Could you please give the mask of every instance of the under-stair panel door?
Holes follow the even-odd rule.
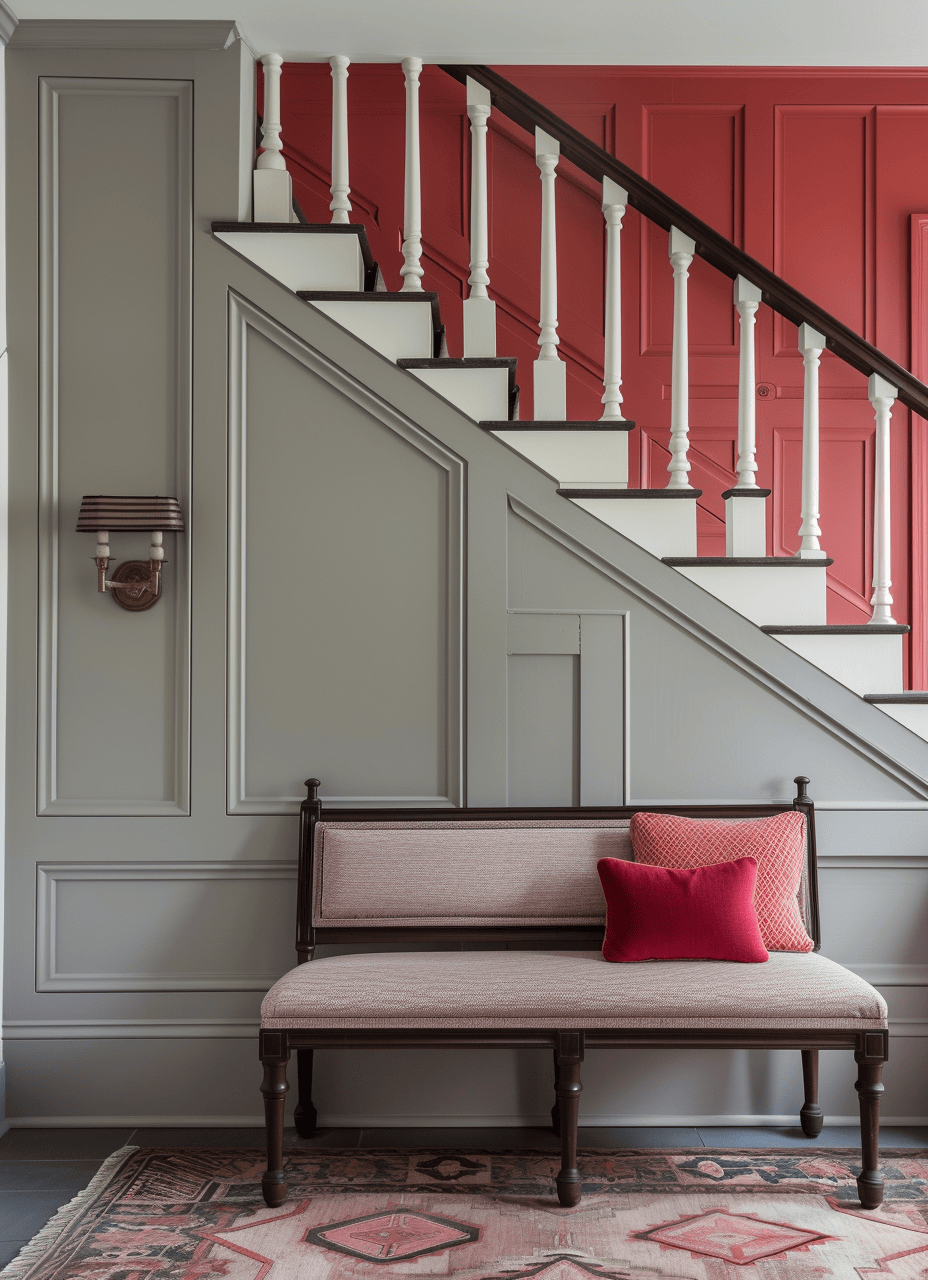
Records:
[[[463,464],[458,458],[243,299],[230,307],[232,406],[230,438],[230,503],[229,808],[232,813],[271,814],[297,811],[304,777],[314,773],[324,779],[323,798],[330,804],[461,804],[463,509]]]
[[[625,712],[624,614],[512,611],[509,616],[507,670],[507,804],[512,805],[602,805],[623,803]]]

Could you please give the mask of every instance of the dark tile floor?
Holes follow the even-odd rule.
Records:
[[[0,1140],[0,1267],[5,1266],[62,1206],[84,1188],[107,1156],[122,1146],[261,1146],[264,1130],[247,1128],[125,1129],[11,1129]],[[798,1128],[580,1128],[581,1147],[787,1147],[814,1146],[853,1147],[859,1144],[859,1130],[849,1127],[828,1127],[816,1143],[806,1139]],[[293,1146],[378,1147],[421,1146],[454,1149],[486,1147],[536,1149],[556,1148],[557,1140],[549,1130],[520,1128],[384,1128],[324,1130],[311,1140],[300,1140],[292,1129],[287,1131],[287,1144]],[[928,1128],[885,1128],[880,1131],[884,1147],[928,1147]]]

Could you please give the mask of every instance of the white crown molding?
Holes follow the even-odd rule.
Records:
[[[217,51],[225,50],[241,36],[236,22],[226,21],[110,20],[28,19],[17,21],[10,12],[15,28],[7,38],[14,48],[123,49],[163,49]],[[0,19],[0,34],[4,24]]]
[[[4,1],[0,0],[0,41],[5,45],[9,43],[20,21]]]

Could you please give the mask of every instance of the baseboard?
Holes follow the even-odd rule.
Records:
[[[264,1116],[35,1116],[11,1117],[5,1122],[9,1128],[264,1128]],[[386,1128],[544,1128],[550,1126],[550,1114],[524,1115],[343,1115],[322,1113],[318,1119],[321,1128],[381,1129]],[[798,1113],[779,1115],[580,1115],[580,1127],[612,1128],[709,1127],[798,1127]],[[881,1117],[881,1127],[928,1126],[928,1116]],[[826,1117],[825,1126],[855,1126],[860,1123],[857,1115]]]

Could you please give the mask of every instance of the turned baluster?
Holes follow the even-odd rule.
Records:
[[[489,90],[467,77],[467,109],[471,131],[470,274],[468,279],[469,294],[463,305],[464,339],[464,356],[484,358],[496,356],[496,304],[488,295],[489,280],[487,150],[488,121],[491,110],[491,95]]]
[[[566,366],[558,354],[556,218],[555,205],[555,190],[556,170],[560,152],[558,141],[536,127],[536,162],[539,169],[542,188],[541,217],[540,328],[538,341],[539,351],[533,370],[534,416],[535,420],[564,420],[566,416]]]
[[[332,135],[331,188],[332,200],[329,207],[332,212],[332,223],[349,224],[351,210],[349,176],[348,113],[347,89],[349,58],[337,54],[329,59],[332,81]]]
[[[737,489],[757,488],[755,476],[758,468],[756,463],[755,378],[755,327],[756,313],[761,300],[761,289],[739,275],[734,282],[734,303],[739,316],[739,387]]]
[[[668,488],[690,489],[688,474],[691,468],[687,459],[688,447],[688,410],[689,396],[687,286],[689,270],[695,251],[695,242],[676,228],[671,228],[669,240],[669,256],[674,275],[674,294],[672,370],[670,460],[667,469],[670,474]]]
[[[403,278],[402,291],[422,291],[421,279],[424,273],[420,264],[421,252],[421,179],[419,133],[419,78],[423,64],[420,58],[408,57],[402,63],[405,79],[406,101],[405,190],[404,201],[404,238],[402,250],[404,261],[399,273]]]
[[[264,96],[261,144],[263,150],[257,159],[253,179],[253,217],[256,222],[290,222],[292,215],[292,192],[291,181],[282,152],[280,108],[280,84],[283,59],[279,54],[265,54],[261,59],[264,72]]]
[[[869,378],[868,391],[876,422],[873,536],[872,616],[869,622],[875,624],[893,624],[891,585],[891,504],[890,453],[890,428],[892,408],[899,390],[875,373]]]
[[[802,462],[802,503],[799,558],[819,559],[827,557],[820,545],[821,530],[819,522],[819,367],[821,354],[825,347],[825,337],[806,323],[799,326],[799,349],[803,356],[804,375]]]
[[[604,391],[601,399],[604,409],[601,418],[605,420],[622,420],[621,319],[621,270],[620,235],[628,199],[628,192],[606,176],[603,180],[603,193],[602,208],[606,226],[607,247],[605,299]]]

